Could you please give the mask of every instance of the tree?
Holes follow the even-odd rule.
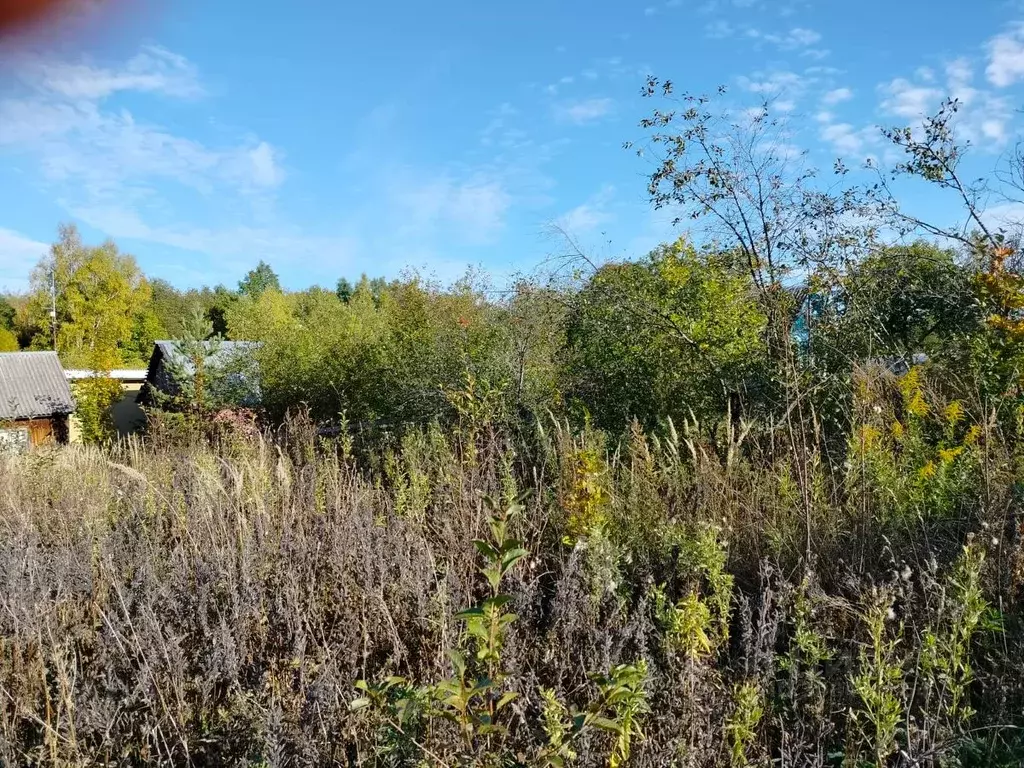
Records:
[[[338,280],[336,288],[336,294],[339,300],[345,303],[348,303],[354,292],[354,287],[349,280],[343,277]]]
[[[843,362],[836,361],[835,366],[845,368],[852,362],[872,357],[895,356],[910,361],[915,353],[940,354],[952,339],[977,331],[983,319],[975,293],[975,272],[958,258],[956,252],[924,241],[910,244],[886,246],[849,267],[829,297],[832,312],[822,319],[811,346],[819,351],[828,344],[832,356],[839,354]]]
[[[36,348],[49,348],[56,337],[57,349],[66,365],[105,371],[138,355],[138,350],[132,348],[132,333],[138,319],[144,312],[150,297],[149,285],[132,256],[121,253],[113,242],[108,241],[97,247],[84,246],[75,226],[63,226],[49,257],[42,260],[32,273],[30,285],[30,313],[40,330],[33,342]],[[56,316],[50,316],[54,304]]]
[[[263,341],[273,333],[281,330],[294,329],[298,325],[293,313],[293,306],[288,297],[277,291],[267,291],[257,296],[243,295],[228,308],[225,319],[230,337],[235,340]]]
[[[7,328],[0,327],[0,352],[17,352],[20,348],[17,338],[13,332]]]
[[[788,139],[788,125],[772,117],[770,103],[764,103],[752,114],[748,111],[736,114],[725,108],[715,109],[712,97],[686,94],[676,98],[673,84],[650,76],[642,92],[647,98],[661,97],[671,105],[669,109],[657,109],[639,125],[650,134],[643,144],[626,143],[642,157],[654,159],[654,167],[648,178],[648,195],[655,207],[676,211],[675,222],[692,221],[717,248],[738,253],[757,293],[768,322],[765,326],[772,358],[781,363],[788,355],[791,327],[801,302],[783,287],[796,270],[805,271],[815,266],[841,264],[873,238],[873,222],[861,218],[866,204],[854,186],[836,193],[813,185],[817,172],[806,164],[805,153],[795,151]]]
[[[214,334],[224,337],[228,337],[228,315],[231,309],[239,299],[238,295],[222,285],[216,285],[212,291],[204,286],[201,292],[201,301],[205,309],[205,314],[211,324]]]
[[[382,277],[370,279],[364,272],[355,286],[347,278],[340,278],[337,284],[336,291],[337,297],[345,303],[349,302],[357,291],[362,290],[367,292],[372,296],[375,303],[379,305],[387,288],[387,281]]]
[[[177,331],[188,316],[193,307],[199,305],[198,296],[190,297],[176,288],[168,281],[158,278],[150,281],[151,291],[150,307],[161,333],[160,338],[168,338],[170,333]]]
[[[221,338],[213,334],[212,324],[198,306],[186,318],[182,324],[179,340],[176,345],[176,349],[182,357],[183,362],[171,357],[165,363],[179,388],[179,397],[183,403],[198,413],[205,413],[207,409],[207,359],[220,351]]]
[[[956,99],[948,99],[918,127],[900,127],[883,130],[883,134],[903,155],[903,160],[886,172],[875,163],[868,166],[877,171],[877,183],[868,191],[895,230],[904,233],[924,233],[945,239],[961,249],[964,255],[973,261],[975,270],[974,295],[984,320],[983,331],[972,338],[971,357],[977,388],[987,401],[984,407],[997,413],[1016,439],[1024,440],[1021,415],[1024,410],[1024,278],[1022,274],[1024,225],[1018,213],[1024,197],[1024,143],[1018,143],[1014,151],[1003,158],[990,177],[971,179],[965,176],[962,164],[971,146],[957,135],[956,119],[960,104]],[[909,212],[892,191],[889,181],[903,177],[923,180],[952,198],[962,210],[962,219],[953,223],[938,223]],[[1003,215],[997,217],[988,209],[989,205],[1001,205]]]
[[[682,240],[653,251],[644,261],[607,264],[598,270],[574,300],[568,323],[568,395],[586,408],[600,427],[619,431],[635,417],[649,427],[668,414],[681,420],[694,413],[701,422],[713,425],[745,394],[760,385],[766,352],[762,336],[766,319],[757,302],[749,274],[734,254],[698,251]]]
[[[0,295],[0,329],[11,331],[13,329],[16,315],[16,310],[6,297]]]
[[[15,307],[11,305],[5,297],[0,296],[0,352],[9,352],[18,351],[20,347],[14,328],[16,313]]]
[[[257,266],[246,275],[239,283],[239,293],[252,298],[257,298],[268,290],[282,291],[278,276],[268,264],[260,260]]]

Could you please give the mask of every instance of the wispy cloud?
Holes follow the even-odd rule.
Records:
[[[1007,98],[974,83],[974,67],[969,59],[961,57],[947,63],[944,70],[945,78],[941,83],[934,71],[918,72],[915,80],[896,78],[879,86],[882,112],[917,124],[925,117],[934,113],[945,97],[958,100],[959,107],[952,124],[960,137],[973,142],[982,142],[991,149],[1001,147],[1009,138],[1009,126],[1012,119],[1012,105]]]
[[[555,105],[555,116],[560,120],[580,125],[596,121],[607,116],[613,111],[614,103],[612,99],[604,97],[565,102]]]
[[[792,71],[785,70],[765,73],[761,72],[738,78],[738,83],[741,88],[766,100],[789,103],[791,110],[805,93],[813,81],[811,77]]]
[[[828,55],[828,50],[813,47],[822,40],[822,35],[817,31],[803,27],[794,27],[782,32],[768,32],[750,25],[735,25],[724,19],[718,19],[705,25],[705,35],[711,39],[722,39],[738,37],[758,43],[767,43],[783,51],[801,51],[806,55],[812,55],[818,59]]]
[[[987,45],[988,61],[986,69],[986,77],[991,84],[999,88],[1007,87],[1024,78],[1024,23],[1016,23],[1003,33],[996,36],[989,41]]]
[[[800,27],[795,27],[783,33],[766,33],[760,35],[764,40],[775,45],[783,50],[791,50],[808,47],[816,44],[822,40],[821,34],[813,30]]]
[[[863,155],[866,148],[877,143],[879,134],[876,128],[872,127],[857,128],[848,123],[834,123],[830,122],[832,115],[820,115],[820,121],[828,123],[821,128],[820,138],[838,154],[846,157]],[[864,157],[857,157],[858,161]]]
[[[724,39],[732,37],[736,35],[738,31],[734,26],[724,19],[718,19],[706,25],[705,30],[705,35],[711,39]]]
[[[488,243],[502,230],[512,198],[501,179],[484,177],[461,179],[448,175],[442,175],[435,178],[418,179],[410,178],[396,179],[392,187],[392,200],[404,213],[405,227],[427,234],[441,227],[450,228],[455,239],[478,244]]]
[[[607,184],[602,186],[600,190],[586,201],[563,214],[554,221],[554,225],[572,237],[584,236],[593,232],[601,225],[610,221],[613,217],[609,207],[615,192],[614,186]]]
[[[849,100],[853,97],[853,93],[851,89],[846,87],[841,87],[826,92],[822,98],[822,103],[831,106],[836,105]]]
[[[155,225],[144,220],[136,210],[113,203],[108,205],[86,206],[73,206],[70,212],[78,219],[93,227],[119,238],[127,238],[164,245],[183,250],[226,257],[230,263],[217,265],[221,271],[227,266],[231,272],[250,264],[253,259],[262,258],[274,259],[276,263],[291,260],[312,260],[334,262],[348,258],[356,248],[355,242],[343,237],[322,237],[312,236],[287,226],[272,227],[233,223],[214,228],[198,226],[185,222]]]
[[[73,63],[30,57],[23,59],[19,66],[19,77],[33,88],[75,100],[98,101],[118,92],[127,91],[157,93],[168,96],[188,98],[202,95],[204,91],[200,83],[197,70],[188,60],[163,48],[151,46],[145,48],[119,68],[110,68],[87,63]]]
[[[248,260],[259,254],[284,262],[293,254],[327,254],[323,241],[297,232],[273,215],[275,191],[286,179],[282,152],[267,141],[245,132],[217,143],[198,141],[141,118],[124,106],[138,100],[119,100],[116,107],[107,104],[114,95],[134,97],[144,94],[166,99],[197,99],[206,95],[196,67],[184,57],[161,48],[148,47],[121,64],[98,64],[92,61],[68,61],[27,54],[18,59],[12,86],[0,103],[0,156],[35,165],[34,178],[71,215],[113,237],[138,240],[220,257],[215,266],[220,270],[234,253]],[[0,279],[27,274],[26,262],[37,258],[41,245],[5,232],[0,248]]]
[[[156,181],[172,181],[207,195],[221,187],[237,192],[256,192],[273,188],[282,182],[285,174],[279,163],[280,153],[266,142],[245,137],[233,145],[213,147],[174,134],[161,127],[141,121],[124,109],[106,109],[104,99],[118,92],[157,93],[165,97],[186,98],[203,93],[194,67],[186,59],[159,48],[148,48],[118,68],[33,58],[24,61],[18,73],[23,87],[20,93],[0,101],[0,147],[37,159],[46,179],[95,195],[121,196],[141,190]]]
[[[27,287],[27,277],[31,269],[42,256],[46,254],[49,248],[47,244],[32,239],[12,230],[0,228],[0,291],[21,291]]]
[[[883,85],[879,89],[883,97],[881,107],[885,113],[907,119],[918,119],[933,111],[943,97],[945,92],[940,88],[926,84],[916,83],[904,78],[896,78]]]

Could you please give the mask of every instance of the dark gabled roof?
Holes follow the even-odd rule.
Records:
[[[205,341],[207,353],[205,363],[209,370],[218,369],[224,376],[221,382],[233,390],[230,398],[235,404],[249,406],[258,405],[260,398],[259,379],[255,353],[261,345],[258,341]],[[158,340],[154,344],[146,375],[146,381],[136,401],[147,406],[153,404],[156,391],[171,396],[179,394],[181,384],[175,378],[183,373],[187,376],[194,374],[194,365],[182,352],[179,341]]]
[[[18,420],[49,417],[57,415],[67,415],[74,411],[74,401],[62,367],[56,353],[51,351],[0,353],[0,420]]]
[[[156,367],[161,360],[167,360],[191,373],[193,368],[192,363],[179,349],[180,342],[172,340],[156,340],[154,344],[154,349],[149,362],[147,373],[147,378],[152,381],[156,372]],[[236,355],[252,353],[260,346],[259,342],[243,341],[229,341],[225,340],[220,342],[206,341],[205,345],[208,351],[216,347],[215,353],[207,355],[207,362],[216,365],[228,363],[234,359]]]

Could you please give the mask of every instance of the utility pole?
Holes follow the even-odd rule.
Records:
[[[50,270],[50,296],[51,300],[50,313],[50,319],[53,351],[57,352],[57,323],[56,300],[56,255],[51,259]]]

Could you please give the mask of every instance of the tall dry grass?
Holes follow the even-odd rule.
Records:
[[[1024,722],[1019,554],[1006,508],[1016,493],[1011,471],[976,475],[1005,506],[970,502],[978,486],[966,476],[932,519],[892,510],[883,480],[789,450],[758,461],[719,451],[671,424],[657,437],[635,430],[610,447],[602,436],[546,421],[535,435],[513,439],[486,428],[452,436],[436,427],[410,432],[390,449],[354,459],[345,440],[321,442],[298,420],[274,438],[182,447],[131,442],[106,451],[79,447],[0,460],[0,763],[7,765],[534,765],[549,741],[542,689],[551,689],[570,712],[595,698],[595,674],[643,660],[647,709],[627,761],[635,766],[1020,765]],[[422,684],[451,676],[450,650],[468,647],[457,613],[485,594],[474,539],[487,537],[484,494],[505,503],[527,491],[525,510],[512,524],[530,554],[504,584],[516,615],[499,660],[516,699],[509,707],[500,755],[489,740],[466,744],[443,723],[427,716],[411,742],[371,711],[351,711],[356,682],[398,674]],[[575,765],[607,764],[610,736],[597,732],[578,740]]]

